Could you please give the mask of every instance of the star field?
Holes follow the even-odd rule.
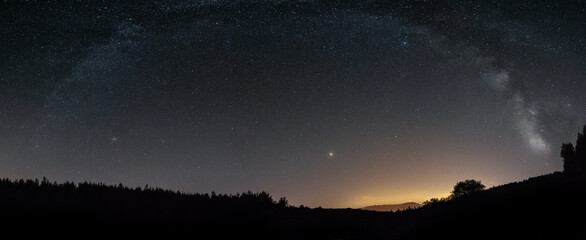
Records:
[[[469,178],[480,179],[489,187],[563,169],[559,154],[560,143],[574,140],[576,130],[586,122],[586,42],[585,4],[581,1],[512,2],[508,1],[332,1],[176,1],[137,3],[111,3],[7,2],[1,3],[0,58],[0,176],[14,178],[47,178],[57,181],[91,181],[138,186],[156,186],[190,192],[220,192],[267,191],[276,196],[286,196],[292,205],[349,207],[423,200],[448,194],[454,182]]]

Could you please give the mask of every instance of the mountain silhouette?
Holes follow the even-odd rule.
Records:
[[[405,202],[407,203],[397,204],[376,205],[375,205],[363,207],[359,209],[373,211],[386,212],[393,211],[393,212],[401,210],[414,209],[422,206],[421,204],[414,202]]]

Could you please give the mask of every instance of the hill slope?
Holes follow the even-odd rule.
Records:
[[[402,213],[403,224],[394,227],[394,234],[409,233],[409,236],[419,238],[423,237],[440,236],[460,238],[473,237],[488,238],[557,239],[584,237],[586,232],[586,206],[583,202],[586,196],[586,178],[582,176],[569,176],[558,172],[552,174],[531,178],[521,182],[507,184],[431,206],[426,206],[413,211]]]

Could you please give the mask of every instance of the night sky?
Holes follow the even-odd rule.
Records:
[[[387,1],[181,0],[173,1],[83,1],[79,3],[4,1],[0,6],[0,178],[46,178],[55,181],[121,183],[131,187],[147,185],[189,192],[237,193],[247,191],[267,191],[275,197],[286,196],[290,204],[317,207],[353,207],[424,200],[448,195],[456,181],[473,178],[489,187],[561,170],[560,146],[564,142],[573,142],[586,119],[586,4],[582,1]]]

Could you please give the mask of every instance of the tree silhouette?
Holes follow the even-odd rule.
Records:
[[[426,205],[434,205],[439,203],[444,202],[448,200],[448,198],[432,198],[430,199],[425,201],[421,204],[428,206]]]
[[[575,162],[575,149],[572,143],[564,143],[561,148],[561,152],[560,154],[563,159],[563,164],[564,172],[568,172],[567,173],[571,172],[576,169]]]
[[[482,181],[470,180],[464,180],[466,181],[461,181],[459,182],[455,185],[451,195],[453,197],[458,197],[470,194],[476,192],[481,191],[485,189],[485,186],[480,182]]]
[[[576,146],[572,145],[572,143],[566,143],[562,144],[560,155],[563,159],[564,163],[563,168],[564,166],[564,172],[570,174],[583,173],[586,169],[586,126],[584,126],[583,131],[577,135]]]
[[[281,197],[283,198],[280,198],[278,202],[275,204],[279,207],[286,207],[290,206],[288,205],[288,201],[285,197]]]
[[[423,202],[423,205],[434,205],[448,201],[454,198],[470,194],[476,192],[480,191],[485,190],[485,186],[479,181],[475,180],[471,179],[473,180],[467,180],[458,182],[454,187],[454,189],[448,197],[438,198],[432,198]]]

